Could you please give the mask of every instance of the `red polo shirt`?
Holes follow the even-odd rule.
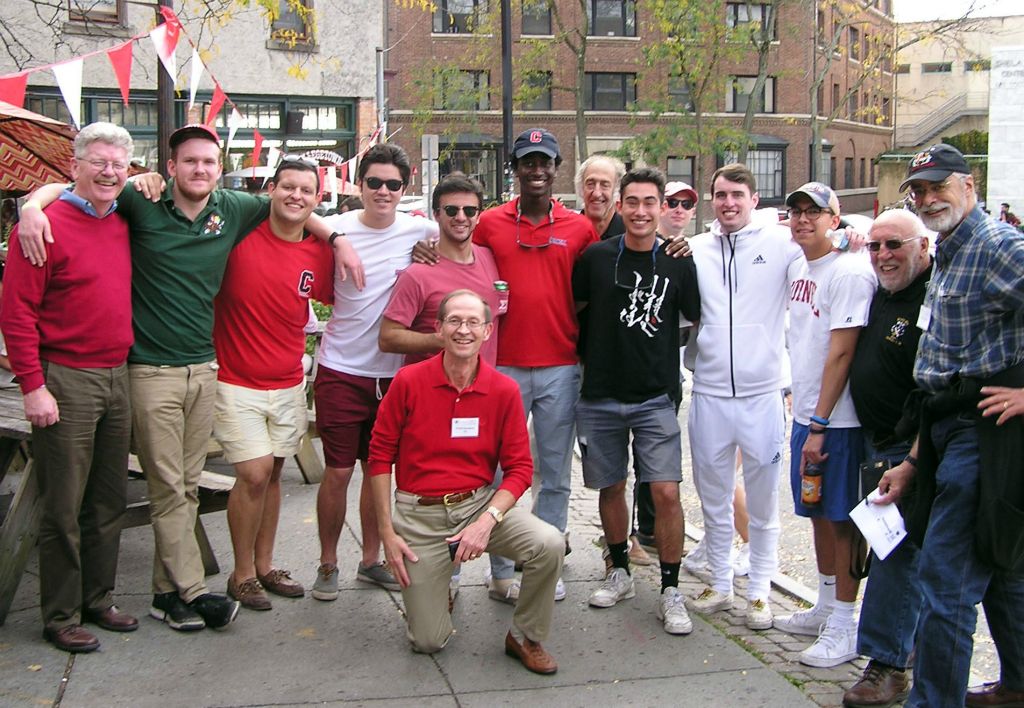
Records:
[[[425,361],[403,367],[396,375],[380,406],[371,439],[369,454],[369,475],[389,474],[394,463],[397,489],[422,496],[439,496],[473,490],[492,483],[497,465],[502,465],[504,477],[500,486],[518,499],[532,483],[533,467],[525,419],[517,383],[482,361],[475,381],[460,393],[449,382],[443,372],[443,352]],[[462,436],[454,435],[454,419],[461,419]]]

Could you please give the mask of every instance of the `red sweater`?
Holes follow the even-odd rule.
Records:
[[[517,383],[480,360],[476,381],[460,393],[448,381],[443,371],[443,352],[428,360],[403,367],[396,375],[380,406],[370,443],[368,472],[372,475],[389,474],[395,463],[396,487],[403,491],[423,496],[436,496],[473,490],[492,483],[497,465],[501,464],[505,476],[499,488],[509,491],[518,499],[532,483],[533,468],[525,417]],[[471,437],[452,437],[452,421],[456,418],[477,420],[478,434]]]
[[[19,378],[23,393],[31,392],[44,384],[41,359],[74,368],[111,368],[124,363],[133,340],[131,317],[131,264],[128,226],[115,212],[100,219],[87,214],[69,201],[59,199],[45,210],[54,235],[54,243],[46,245],[47,259],[42,268],[32,266],[17,247],[10,249],[3,284],[3,295],[0,304],[0,329],[3,333],[13,371]],[[18,230],[15,226],[10,242],[16,243]]]

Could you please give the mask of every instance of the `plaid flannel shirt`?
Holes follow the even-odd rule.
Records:
[[[938,242],[933,275],[925,299],[925,307],[930,308],[930,320],[921,337],[913,376],[924,390],[935,392],[948,388],[954,376],[986,378],[1000,372],[1024,359],[1024,235],[1007,224],[995,221],[976,206],[956,229]]]

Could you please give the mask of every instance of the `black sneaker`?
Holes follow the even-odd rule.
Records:
[[[166,623],[173,629],[181,631],[193,631],[202,630],[206,625],[204,619],[179,598],[178,592],[154,594],[149,613],[151,617]]]
[[[189,607],[201,616],[207,626],[215,629],[224,627],[234,620],[239,610],[240,602],[228,599],[225,595],[210,593],[206,593],[197,597],[189,603]]]

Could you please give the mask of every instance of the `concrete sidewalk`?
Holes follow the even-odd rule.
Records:
[[[140,617],[141,629],[125,635],[96,630],[104,645],[95,653],[76,656],[57,651],[42,639],[38,608],[37,559],[32,560],[0,636],[0,706],[252,706],[361,704],[447,706],[529,704],[535,706],[675,705],[760,706],[838,705],[842,691],[860,674],[861,663],[824,671],[800,666],[794,657],[809,643],[772,630],[756,633],[743,626],[742,584],[733,612],[714,615],[710,623],[694,615],[695,632],[683,638],[667,635],[656,618],[657,566],[637,569],[637,597],[608,610],[589,609],[586,598],[603,576],[604,566],[595,540],[600,536],[596,493],[583,489],[577,461],[570,515],[572,547],[564,573],[569,598],[556,606],[553,636],[545,645],[559,661],[559,673],[548,678],[531,674],[503,653],[503,640],[513,609],[489,599],[483,586],[484,560],[466,565],[454,615],[458,631],[445,650],[431,657],[412,653],[405,638],[401,596],[355,581],[358,479],[353,481],[349,502],[349,526],[341,541],[341,595],[333,604],[309,598],[318,555],[315,513],[316,487],[304,485],[290,460],[284,472],[284,495],[275,560],[308,587],[303,599],[273,598],[274,610],[263,614],[242,609],[237,621],[226,630],[181,634],[148,617],[153,536],[149,527],[129,529],[123,533],[117,596],[119,607]],[[232,561],[225,513],[203,516],[223,572],[207,579],[212,591],[223,592]],[[773,600],[777,614],[796,609],[797,601],[776,591]],[[688,595],[700,592],[702,581],[684,573],[681,590]]]

